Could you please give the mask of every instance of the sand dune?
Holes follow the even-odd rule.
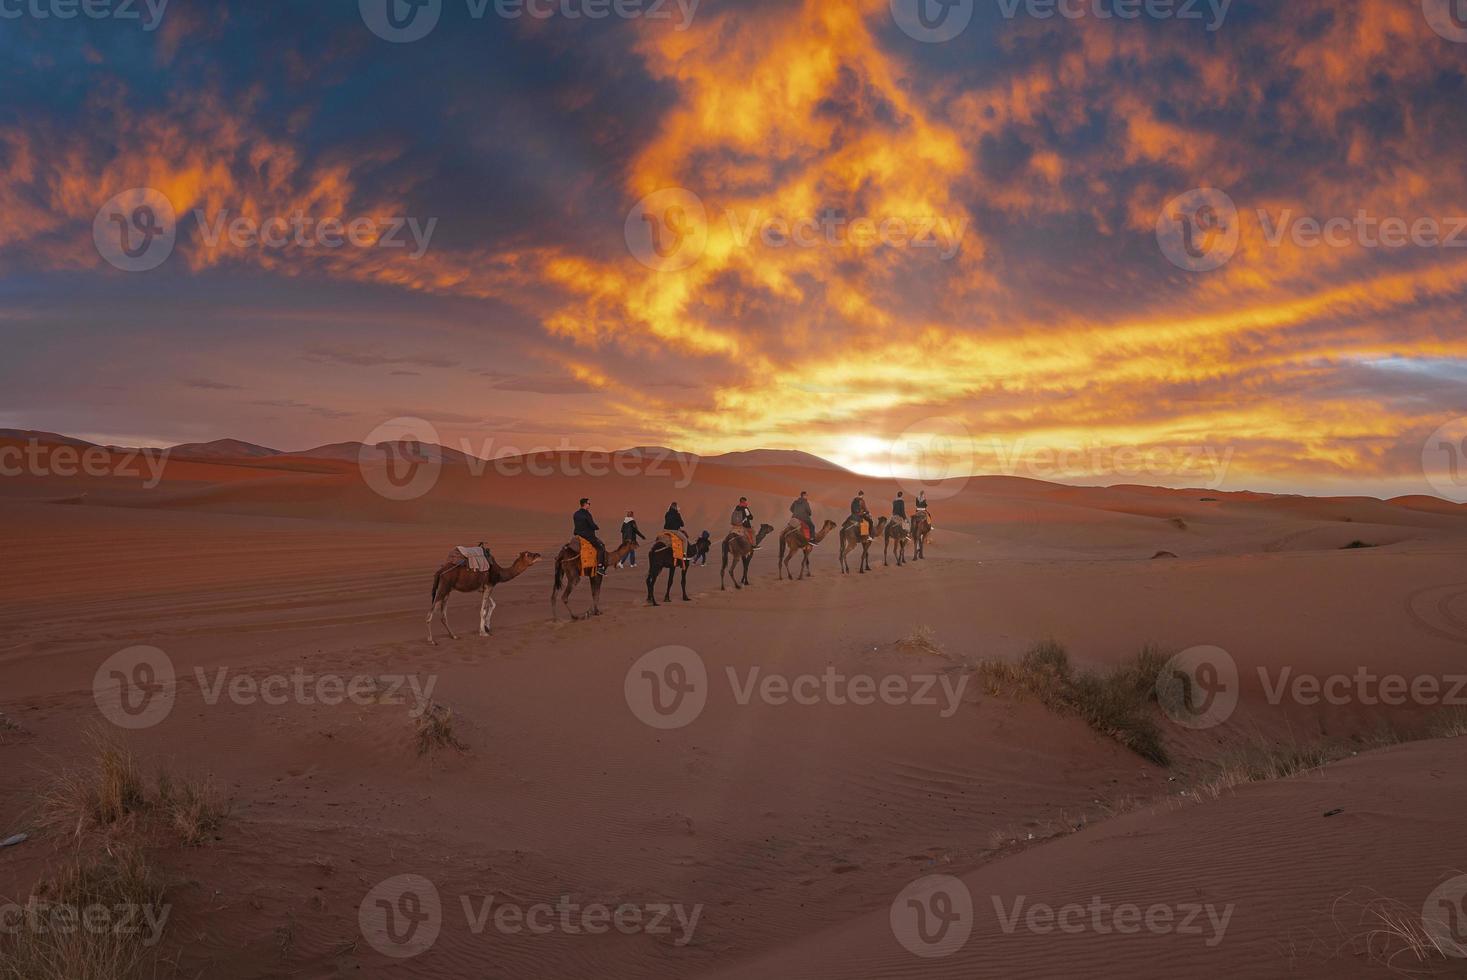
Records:
[[[822,466],[697,460],[691,473],[630,455],[616,471],[586,475],[596,457],[562,453],[542,459],[547,473],[446,463],[429,493],[405,503],[381,497],[355,462],[301,456],[171,459],[158,480],[112,472],[0,479],[0,513],[9,529],[0,630],[0,711],[25,731],[0,740],[0,836],[30,825],[33,802],[58,764],[85,757],[85,732],[101,718],[91,685],[100,664],[140,643],[164,651],[180,681],[167,719],[126,736],[148,763],[216,777],[235,801],[229,820],[205,847],[157,846],[177,911],[167,948],[186,975],[255,976],[975,976],[1378,975],[1335,900],[1376,893],[1417,907],[1454,864],[1448,843],[1464,833],[1460,739],[1375,748],[1382,723],[1418,733],[1435,709],[1270,700],[1280,672],[1445,675],[1461,670],[1467,638],[1467,520],[1448,507],[1357,499],[1317,500],[1132,487],[1071,488],[1006,477],[976,479],[933,502],[939,528],[926,561],[863,575],[840,576],[830,544],[815,550],[813,580],[776,582],[772,550],[756,554],[749,592],[719,591],[717,563],[690,572],[691,603],[645,608],[642,570],[611,573],[596,621],[551,623],[549,560],[499,588],[491,638],[472,636],[478,596],[454,596],[448,615],[463,639],[431,648],[424,640],[431,574],[451,546],[487,540],[502,559],[564,544],[576,498],[588,493],[609,539],[627,508],[651,531],[676,498],[694,529],[721,535],[738,494],[775,525],[798,489],[809,489],[820,517],[843,514],[856,486],[884,508],[898,485]],[[1223,647],[1238,665],[1240,705],[1224,726],[1194,733],[1161,720],[1174,765],[1156,766],[1072,717],[984,687],[976,663],[1014,659],[1045,637],[1064,643],[1078,670],[1124,663],[1149,641],[1169,650]],[[1224,939],[1213,947],[1194,935],[1006,934],[996,924],[992,897],[1012,901],[1235,905]],[[339,678],[410,676],[453,710],[466,751],[417,757],[409,705],[267,702],[217,695],[228,679],[290,676],[297,671]],[[472,914],[487,899],[524,908],[569,896],[581,904],[698,907],[692,934],[475,931]],[[1255,739],[1331,740],[1362,752],[1315,775],[1249,786],[1205,802],[1167,805],[1237,741]],[[970,942],[951,957],[925,960],[902,947],[889,921],[891,902],[912,882],[935,873],[960,878],[979,912]],[[357,914],[374,886],[408,873],[431,880],[444,903],[440,936],[420,956],[392,961],[365,939]],[[693,650],[708,673],[706,706],[686,728],[654,729],[632,710],[626,678],[646,654],[672,644]],[[829,673],[931,685],[935,703],[782,703],[738,692],[763,677],[820,678]],[[59,859],[59,842],[44,833],[0,854],[0,895],[24,894]]]

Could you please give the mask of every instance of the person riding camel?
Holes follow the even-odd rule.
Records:
[[[904,526],[907,520],[906,503],[904,492],[899,490],[895,498],[892,503],[892,517],[894,522],[899,522]]]
[[[574,529],[573,534],[592,544],[596,551],[599,571],[604,573],[607,568],[607,556],[605,546],[596,533],[599,529],[592,516],[589,506],[590,498],[580,498],[580,507],[573,516]]]
[[[795,519],[799,521],[807,542],[812,541],[815,531],[812,509],[808,496],[808,491],[802,490],[797,498],[790,505],[790,512]]]
[[[927,500],[925,494],[925,490],[919,490],[917,498],[915,502],[915,511],[917,515],[926,517],[930,526],[931,520]]]
[[[731,528],[745,535],[752,546],[756,542],[753,529],[754,523],[752,512],[747,503],[747,497],[741,496],[731,515]]]
[[[675,501],[670,504],[665,516],[663,530],[675,532],[683,536],[684,541],[688,543],[688,536],[685,530],[685,522]]]
[[[874,528],[875,522],[872,517],[864,495],[864,490],[860,490],[852,501],[850,515],[846,520],[844,526],[849,527],[862,520],[867,521]]]

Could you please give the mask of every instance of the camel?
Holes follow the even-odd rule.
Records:
[[[849,574],[847,555],[859,544],[863,550],[858,566],[858,571],[863,574],[870,568],[869,553],[871,541],[877,536],[882,534],[889,519],[882,517],[877,520],[871,533],[864,537],[859,534],[859,523],[853,523],[842,528],[840,535],[840,547],[839,556],[842,573]]]
[[[770,524],[761,524],[752,546],[744,532],[731,530],[722,543],[722,561],[720,573],[720,590],[726,590],[724,583],[724,573],[732,567],[732,579],[736,590],[749,586],[748,571],[753,552],[774,529]],[[737,563],[741,558],[743,563],[741,586]],[[730,561],[732,555],[732,566]]]
[[[557,593],[561,591],[564,579],[564,590],[560,598],[573,621],[601,614],[599,607],[599,595],[605,574],[597,569],[590,574],[592,599],[590,611],[583,616],[577,616],[569,607],[568,600],[583,574],[581,569],[580,547],[577,541],[573,540],[561,549],[555,561],[555,575],[551,595],[552,619],[558,622],[557,603]],[[607,551],[607,568],[613,567],[632,550],[632,542],[623,541],[616,549]]]
[[[803,528],[797,524],[786,528],[779,536],[779,558],[778,565],[781,579],[788,573],[791,581],[796,579],[789,571],[788,564],[797,552],[802,554],[802,566],[799,576],[801,580],[808,574],[813,575],[810,564],[810,555],[814,546],[822,542],[830,531],[839,527],[834,521],[826,520],[823,526],[810,540],[806,541]]]
[[[701,538],[686,547],[684,560],[678,562],[673,557],[673,549],[658,535],[647,555],[649,567],[647,578],[647,605],[657,606],[653,592],[657,577],[664,568],[668,571],[668,580],[663,602],[670,602],[670,593],[673,583],[675,565],[681,567],[682,601],[690,601],[686,587],[687,572],[694,559],[706,554],[710,547],[711,542],[707,539]]]
[[[454,592],[482,591],[479,636],[490,636],[490,620],[496,605],[491,593],[496,586],[518,576],[542,557],[539,553],[523,551],[507,570],[490,559],[490,567],[487,571],[473,572],[466,562],[448,562],[435,573],[432,589],[432,603],[428,617],[428,643],[436,645],[432,627],[434,611],[438,614],[451,639],[457,639],[446,619],[446,600]]]
[[[892,520],[886,526],[884,534],[883,553],[883,566],[889,565],[888,554],[888,549],[895,551],[897,560],[896,564],[900,567],[906,563],[906,549],[910,534],[907,526],[897,520]]]
[[[911,520],[911,534],[913,550],[912,560],[921,560],[925,558],[925,546],[932,530],[931,518],[924,512],[918,512]]]

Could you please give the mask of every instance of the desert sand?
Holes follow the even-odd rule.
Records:
[[[857,487],[884,513],[898,484],[782,456],[697,461],[688,486],[677,473],[577,476],[575,453],[545,459],[548,475],[470,471],[451,460],[427,495],[404,503],[375,494],[350,457],[238,453],[170,459],[156,487],[137,476],[8,476],[0,480],[0,518],[7,529],[0,603],[0,710],[18,729],[0,735],[0,837],[29,830],[27,842],[0,850],[0,897],[21,898],[67,854],[65,836],[37,827],[36,800],[57,771],[86,758],[88,732],[102,725],[92,681],[106,658],[140,644],[163,650],[179,677],[172,711],[153,727],[114,732],[151,768],[213,778],[230,800],[230,814],[203,845],[155,844],[173,912],[162,948],[181,976],[740,977],[1387,976],[1371,927],[1386,901],[1417,912],[1436,886],[1467,871],[1467,741],[1423,738],[1433,707],[1273,702],[1257,670],[1443,677],[1462,672],[1467,641],[1467,509],[1424,498],[1307,498],[1132,487],[1070,487],[996,476],[955,482],[933,497],[937,530],[925,561],[870,572],[840,576],[832,540],[815,550],[811,580],[776,581],[773,538],[754,558],[749,591],[719,591],[717,556],[688,576],[692,602],[645,607],[644,570],[611,571],[595,620],[550,622],[551,557],[568,539],[576,497],[589,494],[608,542],[628,507],[651,533],[671,499],[718,541],[734,499],[747,493],[757,518],[782,527],[790,498],[809,489],[819,518],[842,516]],[[1225,725],[1198,732],[1161,720],[1172,763],[1161,767],[1037,700],[986,689],[974,667],[982,660],[1013,661],[1045,638],[1063,643],[1077,669],[1122,664],[1150,642],[1165,651],[1220,646],[1240,667],[1240,705]],[[410,676],[450,709],[464,750],[417,755],[411,706],[209,697],[220,678],[292,675]],[[423,636],[432,574],[450,548],[485,540],[503,562],[526,550],[546,558],[497,592],[492,636],[475,635],[478,595],[454,595],[447,615],[461,639],[430,647]],[[523,907],[573,902],[697,909],[696,924],[627,934],[473,928],[485,900]],[[1016,904],[1231,907],[1225,930],[1105,931],[1044,932],[1001,924]],[[684,728],[646,725],[628,702],[627,672],[643,655],[671,644],[692,649],[709,671],[706,707]],[[388,958],[365,937],[358,913],[373,888],[402,874],[426,877],[442,899],[441,934],[419,956]],[[972,895],[972,937],[948,956],[923,958],[902,946],[890,910],[903,889],[929,875],[953,876]],[[740,702],[737,685],[754,675],[936,678],[937,704]],[[1246,784],[1201,799],[1188,791],[1233,744],[1248,740],[1345,745],[1343,759],[1287,779]],[[1460,975],[1464,961],[1409,963],[1428,975]]]

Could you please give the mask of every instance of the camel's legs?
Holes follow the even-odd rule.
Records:
[[[603,576],[594,574],[591,578],[591,609],[587,616],[598,616],[602,614],[599,608],[599,594]]]
[[[437,613],[440,600],[435,594],[427,619],[428,642],[433,645],[437,645],[433,635],[433,629],[432,624],[435,613]]]
[[[686,582],[688,571],[688,564],[684,563],[681,572],[681,588],[683,601],[690,601],[686,587]],[[669,591],[671,584],[671,572],[669,578]]]
[[[490,632],[490,622],[497,604],[492,597],[492,590],[486,586],[482,594],[480,621],[481,625],[480,636],[488,636]]]
[[[441,622],[444,628],[448,633],[451,639],[458,639],[457,635],[453,633],[446,617],[446,605],[448,597],[452,593],[445,593],[443,597],[439,600],[438,607]]]

